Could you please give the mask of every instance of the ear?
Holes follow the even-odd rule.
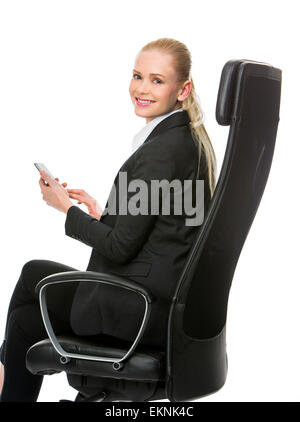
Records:
[[[185,81],[181,89],[180,90],[178,97],[177,96],[178,101],[183,101],[187,98],[190,93],[192,86],[192,82],[190,80],[186,80],[188,81]]]

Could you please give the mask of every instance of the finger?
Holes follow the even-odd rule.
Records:
[[[76,194],[79,193],[77,194],[81,193],[81,194],[85,192],[81,189],[68,189],[66,190],[70,193],[74,193]]]
[[[59,178],[55,178],[56,181],[59,182]]]
[[[81,194],[73,193],[68,192],[69,196],[75,199],[82,199],[82,195]]]
[[[67,185],[67,183],[65,182],[61,184],[63,185],[62,186],[65,188]]]
[[[44,180],[41,178],[39,180],[39,184],[41,188],[44,188],[45,184]]]
[[[68,193],[70,199],[71,198],[76,200],[80,203],[82,203],[86,205],[89,205],[89,201],[84,198],[82,198],[82,196],[78,194],[72,194]]]
[[[88,201],[84,200],[84,198],[83,198],[79,195],[72,194],[68,194],[69,198],[74,199],[81,202],[81,203],[88,204]]]

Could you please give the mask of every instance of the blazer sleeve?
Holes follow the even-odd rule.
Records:
[[[92,217],[76,206],[70,207],[67,213],[65,225],[65,234],[90,246],[113,262],[124,264],[132,260],[139,252],[154,226],[157,215],[151,215],[151,179],[159,180],[164,179],[171,180],[172,172],[172,161],[170,155],[167,150],[165,151],[157,145],[150,142],[143,146],[133,158],[135,160],[131,174],[131,179],[139,179],[146,182],[148,190],[148,215],[141,214],[133,215],[128,212],[127,215],[117,215],[114,228]],[[127,192],[127,205],[130,200],[137,192]],[[160,191],[160,201],[164,200]]]

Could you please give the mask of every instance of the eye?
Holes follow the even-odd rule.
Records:
[[[140,75],[136,74],[133,74],[133,79],[140,79],[141,78]],[[160,79],[156,78],[153,80],[154,82],[157,81],[156,85],[157,84],[161,84],[162,82]]]

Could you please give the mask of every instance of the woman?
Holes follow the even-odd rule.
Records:
[[[191,76],[191,56],[186,46],[177,40],[162,38],[146,44],[137,55],[129,91],[136,115],[146,119],[146,125],[134,138],[132,156],[123,164],[116,177],[104,213],[93,198],[83,191],[76,189],[66,189],[66,183],[60,184],[41,171],[40,185],[44,200],[51,206],[66,213],[66,234],[93,247],[87,270],[113,273],[130,278],[147,286],[155,298],[149,322],[142,338],[141,343],[163,346],[166,340],[167,318],[173,292],[196,234],[195,226],[186,224],[186,213],[164,215],[159,204],[159,212],[151,212],[149,205],[154,205],[150,195],[154,191],[151,184],[153,180],[181,181],[188,180],[204,180],[205,212],[215,187],[215,154],[203,124],[203,116]],[[23,268],[9,305],[5,336],[1,352],[1,374],[5,374],[1,401],[37,401],[43,377],[32,375],[25,367],[26,352],[31,345],[47,336],[40,314],[38,298],[34,291],[36,284],[47,275],[73,269],[57,262],[37,260],[26,263]],[[55,333],[65,334],[74,332],[79,335],[95,335],[108,334],[122,339],[133,340],[140,325],[144,305],[137,295],[105,285],[81,285],[63,287],[58,293],[49,291],[48,304]],[[145,213],[121,213],[124,204],[132,207],[134,196],[128,189],[129,183],[137,180],[143,182],[148,189],[141,200],[151,199]],[[116,188],[120,191],[115,204],[119,210],[115,213],[109,211],[111,200],[115,198]],[[88,206],[89,215],[73,204],[70,198]],[[171,210],[175,208],[176,196],[174,192],[169,198]],[[159,200],[168,198],[160,193]],[[121,185],[126,187],[120,196]]]

